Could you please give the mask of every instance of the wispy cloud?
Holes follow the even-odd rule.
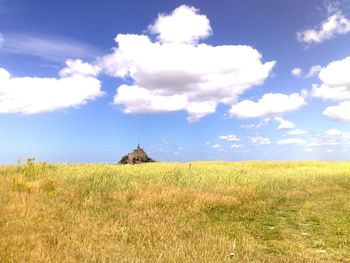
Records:
[[[308,78],[312,77],[319,73],[322,69],[321,65],[315,65],[311,67],[308,73],[305,77]]]
[[[313,137],[310,141],[306,146],[311,147],[334,146],[338,146],[337,147],[348,145],[350,145],[350,132],[341,131],[337,129],[331,129],[326,131],[314,134],[313,133]]]
[[[219,136],[220,141],[221,140],[224,140],[229,142],[236,141],[240,141],[240,139],[236,138],[238,137],[233,134],[228,134],[230,135],[223,135]]]
[[[287,133],[289,135],[303,135],[307,134],[307,131],[306,131],[299,129],[294,129],[296,130],[292,130]]]
[[[245,125],[241,125],[240,127],[242,128],[249,129],[257,129],[267,125],[269,123],[270,119],[271,118],[266,118],[264,119],[259,122],[255,124],[254,123]]]
[[[305,143],[305,141],[299,138],[287,138],[289,139],[279,140],[277,143],[277,144],[282,145],[300,145]]]
[[[268,138],[260,136],[251,136],[247,137],[249,141],[253,144],[258,145],[267,145],[271,144],[271,140]]]
[[[80,41],[65,37],[33,35],[16,33],[2,33],[3,44],[0,52],[5,53],[33,56],[39,57],[51,61],[64,61],[69,58],[73,59],[77,58],[82,59],[94,59],[102,53],[96,48],[90,45]]]

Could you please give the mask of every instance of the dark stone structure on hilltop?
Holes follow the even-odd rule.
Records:
[[[132,152],[122,157],[122,158],[119,162],[119,164],[136,164],[150,162],[156,162],[151,158],[150,158],[142,148],[138,145],[136,149]]]

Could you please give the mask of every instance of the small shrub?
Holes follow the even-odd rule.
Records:
[[[35,163],[35,158],[33,157],[29,157],[31,158],[28,158],[26,163],[23,167],[23,171],[26,178],[31,179],[32,179],[38,175],[38,170]]]

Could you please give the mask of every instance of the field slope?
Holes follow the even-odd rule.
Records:
[[[23,166],[0,166],[0,262],[350,262],[350,162],[261,162],[159,163],[139,165],[76,164],[72,165],[35,164],[31,161]]]

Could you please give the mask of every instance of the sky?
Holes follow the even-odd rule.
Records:
[[[153,159],[160,161],[175,161],[222,160],[229,161],[252,160],[350,160],[350,0],[328,1],[312,0],[304,1],[276,0],[164,1],[67,0],[54,1],[36,0],[0,0],[0,164],[13,164],[32,156],[41,161],[75,163],[86,162],[116,162],[139,143]]]

